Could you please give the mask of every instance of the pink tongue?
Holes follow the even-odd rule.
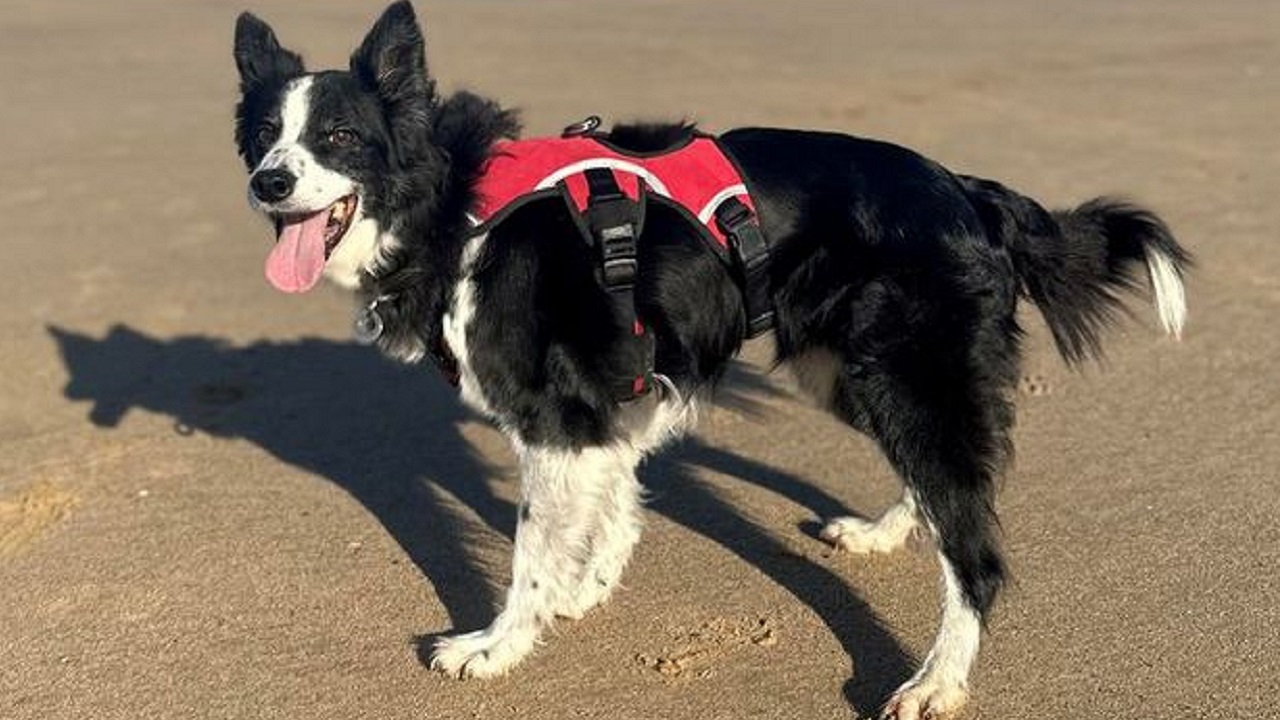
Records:
[[[278,241],[267,259],[265,269],[266,277],[274,287],[283,292],[300,293],[311,289],[319,280],[325,264],[325,233],[329,212],[325,210],[297,221],[285,222],[279,234]]]

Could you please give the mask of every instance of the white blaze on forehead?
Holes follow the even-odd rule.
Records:
[[[281,126],[279,135],[275,143],[259,164],[258,170],[279,168],[287,165],[291,149],[300,145],[302,134],[305,129],[310,107],[310,94],[313,78],[308,75],[290,82],[285,88],[281,105]]]
[[[308,75],[293,81],[289,84],[282,104],[281,117],[282,125],[280,138],[278,142],[285,142],[296,143],[300,140],[308,118],[310,102],[310,93],[313,82],[313,78]]]

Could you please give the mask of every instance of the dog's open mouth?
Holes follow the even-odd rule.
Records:
[[[350,195],[341,198],[327,209],[328,213],[325,230],[325,258],[329,257],[348,231],[354,218],[358,201],[356,195]]]
[[[266,276],[273,286],[282,292],[299,293],[311,289],[322,275],[325,263],[348,231],[357,213],[358,199],[354,194],[340,198],[327,208],[311,214],[278,216],[276,220],[278,239],[266,262]]]

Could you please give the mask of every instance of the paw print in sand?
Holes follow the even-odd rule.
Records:
[[[1020,380],[1018,384],[1018,392],[1023,395],[1038,396],[1044,396],[1052,394],[1053,390],[1053,386],[1045,376],[1039,375],[1024,375]]]

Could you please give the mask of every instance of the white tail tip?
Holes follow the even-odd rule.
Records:
[[[1185,292],[1182,276],[1173,260],[1164,253],[1148,247],[1145,254],[1158,317],[1165,331],[1177,339],[1181,338],[1187,315]]]

